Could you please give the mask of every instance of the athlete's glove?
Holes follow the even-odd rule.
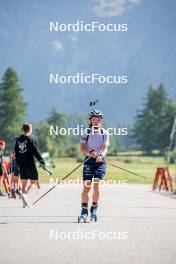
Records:
[[[103,161],[104,155],[103,157],[102,153],[99,153],[96,158],[96,162],[98,162],[99,163]]]
[[[43,159],[41,161],[40,159],[40,163],[43,167],[46,166],[45,162]]]

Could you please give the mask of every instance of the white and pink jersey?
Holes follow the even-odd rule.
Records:
[[[99,153],[103,145],[104,146],[109,146],[109,134],[106,130],[102,128],[102,129],[96,132],[95,132],[91,129],[85,129],[83,135],[81,137],[80,143],[83,144],[87,145],[87,148],[89,151],[94,150],[98,153]]]

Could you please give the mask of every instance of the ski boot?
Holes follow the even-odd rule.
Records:
[[[96,215],[97,208],[98,206],[96,202],[93,202],[90,210],[91,214],[90,219],[91,222],[97,222],[97,213]]]
[[[88,212],[88,204],[86,203],[82,203],[82,207],[81,214],[82,215],[78,216],[78,223],[86,223],[87,222]]]
[[[16,189],[16,193],[18,196],[20,200],[21,198],[21,194],[18,188]]]
[[[30,204],[28,203],[27,194],[23,193],[22,192],[21,196],[23,204],[23,208],[30,207]]]
[[[14,189],[12,187],[11,192],[11,197],[10,198],[16,199],[16,194]]]

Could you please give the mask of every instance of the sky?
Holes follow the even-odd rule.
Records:
[[[172,0],[98,0],[76,1],[44,0],[0,0],[0,76],[2,77],[7,67],[12,67],[17,71],[23,90],[23,95],[28,105],[27,118],[31,121],[39,121],[45,118],[54,107],[61,111],[68,113],[74,112],[86,114],[89,110],[89,101],[99,98],[100,102],[98,106],[104,111],[108,121],[115,123],[129,123],[133,122],[136,110],[140,108],[149,86],[158,87],[161,82],[165,85],[170,96],[176,100],[176,84],[175,80],[176,72],[176,16],[176,1]],[[73,75],[78,72],[82,72],[86,74],[95,73],[105,74],[128,75],[128,85],[122,85],[53,85],[49,85],[49,76],[50,72]],[[101,23],[128,23],[128,32],[49,32],[49,21],[56,21],[63,23],[75,23],[81,20],[85,22],[97,21]]]

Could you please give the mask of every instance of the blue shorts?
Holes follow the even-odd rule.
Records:
[[[97,178],[98,179],[103,180],[104,177],[106,172],[106,163],[104,162],[100,163],[94,162],[90,163],[92,162],[87,162],[84,164],[83,171],[83,181],[88,180],[92,181],[93,178]]]

